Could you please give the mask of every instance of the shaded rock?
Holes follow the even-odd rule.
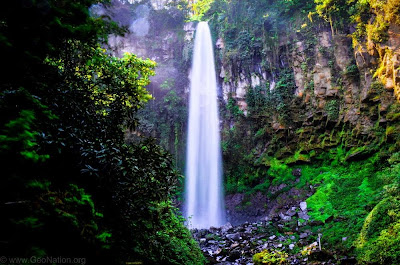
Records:
[[[344,257],[340,259],[340,264],[345,265],[352,265],[357,264],[357,261],[355,257]]]
[[[302,239],[308,237],[308,234],[306,233],[301,233],[299,237],[301,238],[299,239]]]
[[[206,235],[205,237],[208,241],[209,240],[214,238],[214,235],[212,231],[211,232],[211,233]]]
[[[310,216],[305,212],[299,212],[298,215],[298,217],[305,220],[309,220],[310,218]]]
[[[325,224],[321,221],[318,221],[314,220],[310,222],[310,225],[315,226],[319,226]]]
[[[228,234],[227,233],[226,238],[233,241],[237,241],[241,239],[240,234],[241,233],[235,233],[233,234]]]
[[[279,213],[280,218],[284,221],[290,221],[292,219],[291,216],[287,216],[282,213]]]
[[[225,234],[226,233],[231,229],[234,227],[230,224],[232,223],[227,222],[229,223],[224,224],[226,225],[221,226],[221,233]]]
[[[334,258],[332,254],[332,253],[329,252],[325,250],[316,250],[318,251],[314,251],[309,255],[309,259],[313,261],[328,261],[333,259]]]
[[[295,215],[297,212],[296,213],[296,209],[297,208],[293,207],[286,212],[286,215],[291,217]]]
[[[241,254],[238,250],[234,250],[230,252],[229,255],[228,260],[230,261],[234,261],[240,258]]]
[[[219,231],[219,228],[215,227],[210,227],[210,229],[209,229],[211,233],[215,234],[216,233]]]
[[[293,169],[292,174],[294,176],[299,177],[303,174],[301,174],[301,169],[299,168],[295,168],[297,169]]]

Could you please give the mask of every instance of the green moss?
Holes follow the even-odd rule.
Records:
[[[292,170],[285,164],[279,160],[273,157],[270,161],[270,167],[267,173],[273,180],[272,183],[274,185],[278,185],[282,183],[285,183],[289,181],[293,181],[295,178],[292,174]]]
[[[356,244],[358,259],[363,262],[375,262],[381,264],[399,264],[400,262],[400,197],[388,197],[378,203],[366,218],[359,236],[356,242]]]
[[[282,251],[277,251],[271,250],[273,251],[267,250],[263,250],[262,252],[258,253],[253,256],[253,261],[255,265],[261,265],[265,264],[268,265],[283,264],[287,264],[287,262],[288,254]]]

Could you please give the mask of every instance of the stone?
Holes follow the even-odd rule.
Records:
[[[282,213],[279,213],[280,218],[284,221],[287,222],[285,221],[290,221],[292,219],[291,216],[287,216]]]
[[[240,245],[238,243],[234,243],[229,247],[232,249],[237,247],[238,246]]]
[[[296,209],[297,208],[293,207],[287,211],[286,214],[288,216],[293,217],[296,213]]]
[[[299,219],[300,218],[305,220],[309,220],[310,218],[310,216],[306,213],[308,212],[298,212]]]
[[[216,43],[216,47],[219,49],[224,49],[225,45],[223,39],[219,38]]]
[[[233,241],[237,241],[241,239],[240,234],[241,233],[235,233],[233,234],[228,234],[227,233],[226,238]]]
[[[305,202],[300,202],[300,208],[303,212],[307,210],[307,203]]]
[[[308,234],[306,233],[301,233],[299,237],[301,238],[299,239],[302,239],[308,237]]]
[[[238,250],[234,250],[229,253],[229,257],[228,260],[233,261],[234,261],[240,258],[241,254]]]
[[[293,169],[292,174],[294,176],[299,177],[303,174],[301,174],[301,169],[299,168],[295,168],[297,169]]]
[[[232,223],[227,222],[229,223],[224,224],[226,225],[221,226],[221,233],[225,234],[226,233],[231,229],[234,227],[230,224]]]
[[[312,252],[311,251],[310,257],[309,255],[310,260],[317,261],[328,261],[333,259],[334,258],[332,254],[325,250],[317,250]]]

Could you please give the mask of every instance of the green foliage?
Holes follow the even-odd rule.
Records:
[[[132,234],[137,236],[137,249],[146,264],[174,264],[178,265],[183,264],[205,264],[205,259],[198,247],[198,245],[192,237],[189,231],[183,225],[184,220],[177,211],[177,209],[171,206],[170,202],[164,202],[160,204],[154,204],[150,209],[149,214],[147,219],[142,219],[132,227]],[[142,234],[146,235],[144,238]]]
[[[233,118],[237,118],[236,119],[243,115],[243,111],[241,110],[240,109],[236,102],[236,100],[234,98],[230,97],[228,101],[228,103],[226,107],[229,112]]]
[[[265,87],[258,86],[253,89],[249,89],[247,93],[246,94],[246,101],[248,105],[248,109],[250,114],[252,114],[256,115],[264,112],[268,106],[267,103],[268,100],[266,87]]]
[[[400,23],[400,18],[399,13],[400,5],[398,1],[394,0],[376,1],[378,0],[366,1],[359,0],[357,1],[349,1],[350,7],[350,13],[352,22],[356,23],[356,30],[353,34],[353,45],[356,46],[360,43],[363,44],[366,40],[369,47],[374,43],[378,44],[387,40],[388,38],[388,33],[387,31],[390,23]],[[369,19],[374,16],[373,20]]]
[[[371,209],[379,202],[381,193],[384,185],[392,182],[391,178],[386,176],[384,172],[377,171],[377,161],[376,157],[372,157],[364,161],[338,164],[323,167],[319,169],[320,173],[317,177],[313,177],[309,180],[312,185],[320,185],[315,194],[306,200],[310,209],[310,216],[315,220],[319,220],[326,223],[321,231],[329,244],[346,247],[349,248],[356,239],[358,233],[361,229],[365,218]],[[348,237],[346,241],[341,240],[342,237]],[[341,221],[332,222],[335,218]]]
[[[327,113],[327,116],[329,120],[333,120],[334,121],[338,119],[339,115],[339,104],[338,100],[334,100],[336,99],[328,101],[326,105],[325,104],[325,109]]]
[[[399,214],[400,208],[399,185],[399,179],[400,167],[397,163],[383,172],[386,178],[395,178],[395,183],[386,187],[385,188],[385,196],[372,210],[365,219],[359,235],[355,242],[356,250],[358,257],[361,262],[373,262],[381,264],[398,264],[400,260],[400,250],[399,246],[400,238],[400,218]],[[380,250],[385,249],[385,251]]]
[[[37,132],[32,131],[31,127],[35,119],[34,111],[30,110],[22,110],[19,117],[16,119],[11,121],[5,125],[4,135],[0,135],[0,143],[2,146],[1,151],[9,153],[10,152],[14,152],[18,153],[24,158],[36,162],[43,161],[50,157],[47,155],[39,155],[36,151],[34,147],[37,145],[36,140]]]
[[[360,79],[360,73],[358,68],[356,64],[351,64],[353,65],[348,65],[345,70],[344,75],[350,79],[358,82]]]
[[[127,143],[126,132],[137,127],[137,113],[151,97],[145,88],[156,64],[149,60],[142,60],[129,53],[122,58],[112,57],[102,49],[108,35],[122,33],[108,18],[89,17],[89,7],[96,2],[90,0],[74,1],[15,1],[4,3],[0,13],[0,47],[7,69],[0,78],[0,111],[8,114],[0,116],[0,160],[2,164],[2,177],[0,181],[0,201],[3,217],[0,221],[0,255],[15,256],[26,255],[86,257],[88,264],[123,264],[131,260],[163,264],[202,263],[203,259],[199,249],[178,217],[178,213],[167,205],[180,177],[174,169],[169,155],[152,141],[140,138]],[[167,96],[169,103],[176,101],[176,95]],[[155,236],[156,230],[163,234]],[[150,225],[157,230],[149,229]]]
[[[342,28],[347,23],[348,19],[346,0],[313,0],[316,4],[316,8],[315,9],[319,16],[323,17],[326,21],[330,23],[332,32],[333,36],[334,34],[334,26]]]
[[[267,172],[269,176],[273,178],[273,180],[272,184],[276,185],[282,183],[286,183],[291,180],[294,180],[295,177],[292,175],[292,171],[288,166],[284,164],[280,161],[275,158],[272,158],[269,162],[270,167]]]
[[[194,2],[191,7],[193,14],[191,17],[191,20],[197,21],[201,21],[205,13],[210,9],[211,5],[214,1],[215,0],[200,0]]]
[[[283,264],[287,264],[287,262],[288,254],[282,251],[272,250],[274,251],[266,250],[261,251],[263,252],[258,253],[253,256],[253,261],[255,265],[261,265],[265,264],[270,265]]]

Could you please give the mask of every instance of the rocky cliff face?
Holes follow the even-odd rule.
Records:
[[[250,196],[246,187],[261,187],[268,177],[266,171],[271,165],[274,158],[287,165],[294,165],[311,162],[326,151],[339,156],[341,161],[351,161],[363,159],[379,151],[384,156],[400,147],[400,140],[396,133],[400,129],[399,118],[400,43],[399,26],[393,23],[388,28],[388,37],[386,41],[375,43],[367,38],[362,42],[355,42],[349,33],[333,32],[324,21],[319,21],[308,24],[290,24],[283,30],[271,32],[265,23],[261,33],[240,31],[232,38],[231,30],[212,23],[216,40],[215,46],[218,60],[218,72],[224,112],[223,148],[228,193],[235,193],[228,198],[228,208],[232,222],[251,216],[254,221],[257,217],[276,216],[293,200],[293,205],[313,194],[313,190],[284,190],[283,194],[275,196],[263,196],[252,191]],[[263,192],[272,195],[277,186],[265,186]],[[278,201],[285,201],[287,205],[279,205]],[[268,38],[274,33],[273,41]],[[338,153],[338,149],[343,150],[343,154]]]
[[[135,54],[139,57],[149,58],[157,63],[155,71],[156,75],[151,78],[151,83],[147,88],[154,98],[144,109],[140,110],[138,115],[139,125],[134,133],[128,133],[126,137],[133,139],[143,135],[155,137],[163,147],[173,154],[177,167],[183,168],[185,153],[185,147],[187,115],[187,105],[189,85],[189,74],[195,29],[193,23],[185,23],[185,13],[173,5],[172,1],[156,0],[119,1],[114,0],[111,6],[95,6],[92,11],[96,14],[110,17],[127,30],[123,36],[115,35],[109,36],[108,50],[118,57],[122,57],[127,52]]]
[[[277,201],[291,201],[295,204],[311,195],[313,190],[293,190],[281,196],[279,192],[272,199],[264,193],[273,194],[285,188],[278,185],[267,185],[251,196],[241,192],[241,187],[252,188],[263,185],[268,177],[266,173],[274,158],[288,165],[311,162],[322,153],[342,148],[346,151],[341,159],[345,161],[358,160],[389,146],[394,150],[400,146],[396,132],[399,128],[398,102],[400,81],[400,27],[394,23],[389,26],[387,40],[378,44],[370,40],[353,44],[349,33],[333,32],[326,22],[316,21],[312,23],[283,21],[284,27],[275,25],[280,17],[265,18],[263,24],[251,24],[248,31],[239,30],[237,25],[223,28],[224,16],[218,15],[218,21],[210,20],[214,38],[220,90],[225,175],[227,191],[234,194],[228,196],[228,208],[233,222],[240,222],[250,217],[254,220],[262,216],[275,215],[281,206]],[[183,170],[186,137],[187,97],[195,23],[185,23],[182,11],[155,1],[138,1],[131,3],[116,1],[111,9],[101,11],[115,19],[129,30],[124,37],[110,36],[110,45],[116,55],[122,56],[124,52],[132,52],[142,57],[149,57],[158,63],[156,74],[149,89],[156,99],[138,116],[141,123],[140,133],[157,137],[162,145],[172,152]]]
[[[306,51],[306,42],[311,40],[304,36],[301,41],[295,36],[279,43],[281,52],[275,56],[283,59],[282,66],[288,61],[288,68],[292,71],[295,84],[293,95],[297,104],[304,104],[305,109],[309,110],[301,120],[296,118],[295,122],[301,122],[305,123],[303,127],[307,127],[307,119],[321,115],[327,119],[330,113],[326,108],[329,102],[337,101],[338,117],[334,120],[350,124],[367,134],[376,122],[384,123],[387,121],[381,116],[387,112],[389,106],[396,102],[396,93],[395,87],[399,85],[399,47],[400,35],[391,34],[387,45],[382,45],[370,52],[364,47],[359,47],[354,51],[351,45],[351,38],[343,34],[332,36],[331,32],[323,30],[319,32],[312,32],[317,36],[314,44],[309,46]],[[269,72],[260,65],[253,65],[255,71],[247,72],[242,70],[235,74],[232,73],[234,67],[230,61],[222,61],[219,75],[224,102],[228,102],[229,95],[236,100],[238,106],[246,116],[247,109],[246,94],[250,90],[260,86],[267,86],[268,92],[273,92],[276,81],[275,72]],[[379,104],[379,111],[382,119],[377,120],[375,116],[360,110],[370,108]],[[215,45],[223,55],[226,52],[223,45],[224,41],[220,38]],[[382,81],[384,89],[377,91],[376,82]],[[292,126],[293,129],[300,126]],[[285,52],[290,49],[290,53]],[[379,67],[378,72],[374,72]]]

